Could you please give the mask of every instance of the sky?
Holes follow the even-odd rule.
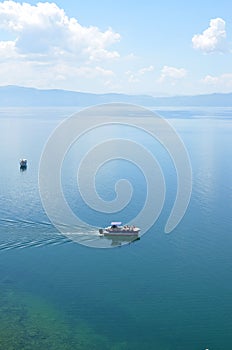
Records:
[[[59,0],[51,2],[23,1],[0,1],[0,85],[16,85],[48,89],[52,88],[97,93],[113,92],[131,94],[146,94],[157,96],[190,95],[219,92],[223,93],[232,92],[232,0],[211,1],[197,0],[193,1],[167,0],[158,1],[150,0],[139,1],[125,0],[80,0]]]

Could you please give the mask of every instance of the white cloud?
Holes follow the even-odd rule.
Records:
[[[221,52],[225,52],[227,50],[228,46],[226,39],[225,21],[221,18],[210,19],[210,24],[208,28],[204,30],[202,34],[197,34],[193,36],[192,40],[193,48],[196,49],[203,51],[205,53]]]
[[[159,79],[159,82],[164,82],[165,80],[174,81],[185,78],[187,74],[187,71],[183,68],[179,68],[168,66],[164,66],[161,71],[161,75]]]
[[[98,66],[94,67],[82,66],[84,67],[77,68],[75,71],[75,75],[79,76],[83,76],[83,77],[92,79],[98,76],[103,77],[112,77],[115,75],[113,71],[112,70],[108,70]]]
[[[133,72],[130,70],[126,72],[126,74],[128,77],[128,82],[133,83],[137,83],[141,81],[141,77],[145,75],[150,72],[154,71],[154,68],[151,64],[150,66],[141,68],[138,70],[134,72]]]
[[[7,59],[16,57],[17,55],[15,51],[15,43],[12,41],[0,41],[0,61],[2,61]]]
[[[55,57],[65,56],[69,57],[74,56],[76,60],[95,60],[110,59],[120,57],[118,52],[109,50],[109,46],[120,40],[120,35],[110,28],[106,31],[102,31],[98,28],[93,26],[85,27],[79,24],[75,18],[70,18],[65,14],[64,10],[60,8],[54,3],[39,3],[34,6],[27,3],[20,3],[12,1],[5,1],[0,4],[0,27],[6,31],[8,31],[15,35],[15,40],[10,44],[15,46],[15,51],[28,56],[33,55]],[[4,48],[4,42],[1,42],[1,48]]]
[[[99,66],[86,66],[76,67],[65,62],[61,62],[56,64],[40,62],[32,62],[34,61],[27,62],[23,60],[18,62],[18,64],[9,64],[7,61],[0,64],[0,85],[16,84],[26,86],[35,86],[39,88],[58,88],[84,90],[89,90],[88,86],[90,81],[93,90],[97,86],[99,89],[105,87],[105,82],[116,77],[115,76],[114,72],[108,69],[105,69]]]
[[[222,92],[231,91],[232,87],[232,73],[226,73],[218,76],[214,76],[210,75],[205,76],[201,81],[203,83],[214,88],[215,91],[215,87],[218,91],[224,91]]]
[[[59,88],[85,90],[104,89],[106,82],[110,79],[115,80],[115,74],[110,67],[117,63],[115,59],[120,58],[120,53],[110,47],[120,41],[120,34],[109,28],[105,31],[95,26],[84,26],[78,23],[77,19],[68,17],[63,9],[59,7],[54,3],[42,2],[35,5],[13,1],[0,2],[0,85],[11,84],[15,84],[27,86],[34,86],[42,88]],[[88,85],[92,78],[91,87]]]
[[[211,85],[212,84],[217,84],[219,80],[219,78],[214,76],[209,75],[205,76],[201,81],[204,83],[209,84]]]
[[[137,74],[133,74],[131,71],[127,71],[126,74],[128,77],[128,82],[131,83],[136,83],[140,82],[140,79],[139,79]]]
[[[142,75],[148,72],[154,71],[154,69],[153,65],[150,65],[150,66],[142,68],[137,72],[139,73],[137,74]]]

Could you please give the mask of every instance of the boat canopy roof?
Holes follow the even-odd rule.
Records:
[[[111,222],[111,225],[121,225],[123,223],[121,222]]]

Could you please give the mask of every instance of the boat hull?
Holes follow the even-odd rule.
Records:
[[[139,232],[128,232],[124,233],[120,232],[108,232],[106,231],[102,233],[106,236],[110,236],[119,237],[117,236],[129,237],[134,236],[134,237],[138,236]]]
[[[120,230],[113,230],[109,228],[105,228],[107,229],[100,229],[99,232],[102,235],[110,237],[138,237],[140,230],[141,229],[135,228],[132,230],[118,229]]]
[[[25,159],[21,159],[20,162],[20,169],[26,169],[27,167],[27,160]]]

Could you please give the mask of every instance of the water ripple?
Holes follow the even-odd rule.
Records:
[[[7,250],[18,249],[22,249],[34,247],[41,247],[51,245],[65,244],[70,242],[69,239],[61,235],[55,231],[52,224],[48,222],[42,222],[44,221],[37,222],[21,219],[13,219],[5,218],[0,220],[0,226],[1,230],[0,239],[0,251]],[[44,231],[44,226],[51,230]]]

